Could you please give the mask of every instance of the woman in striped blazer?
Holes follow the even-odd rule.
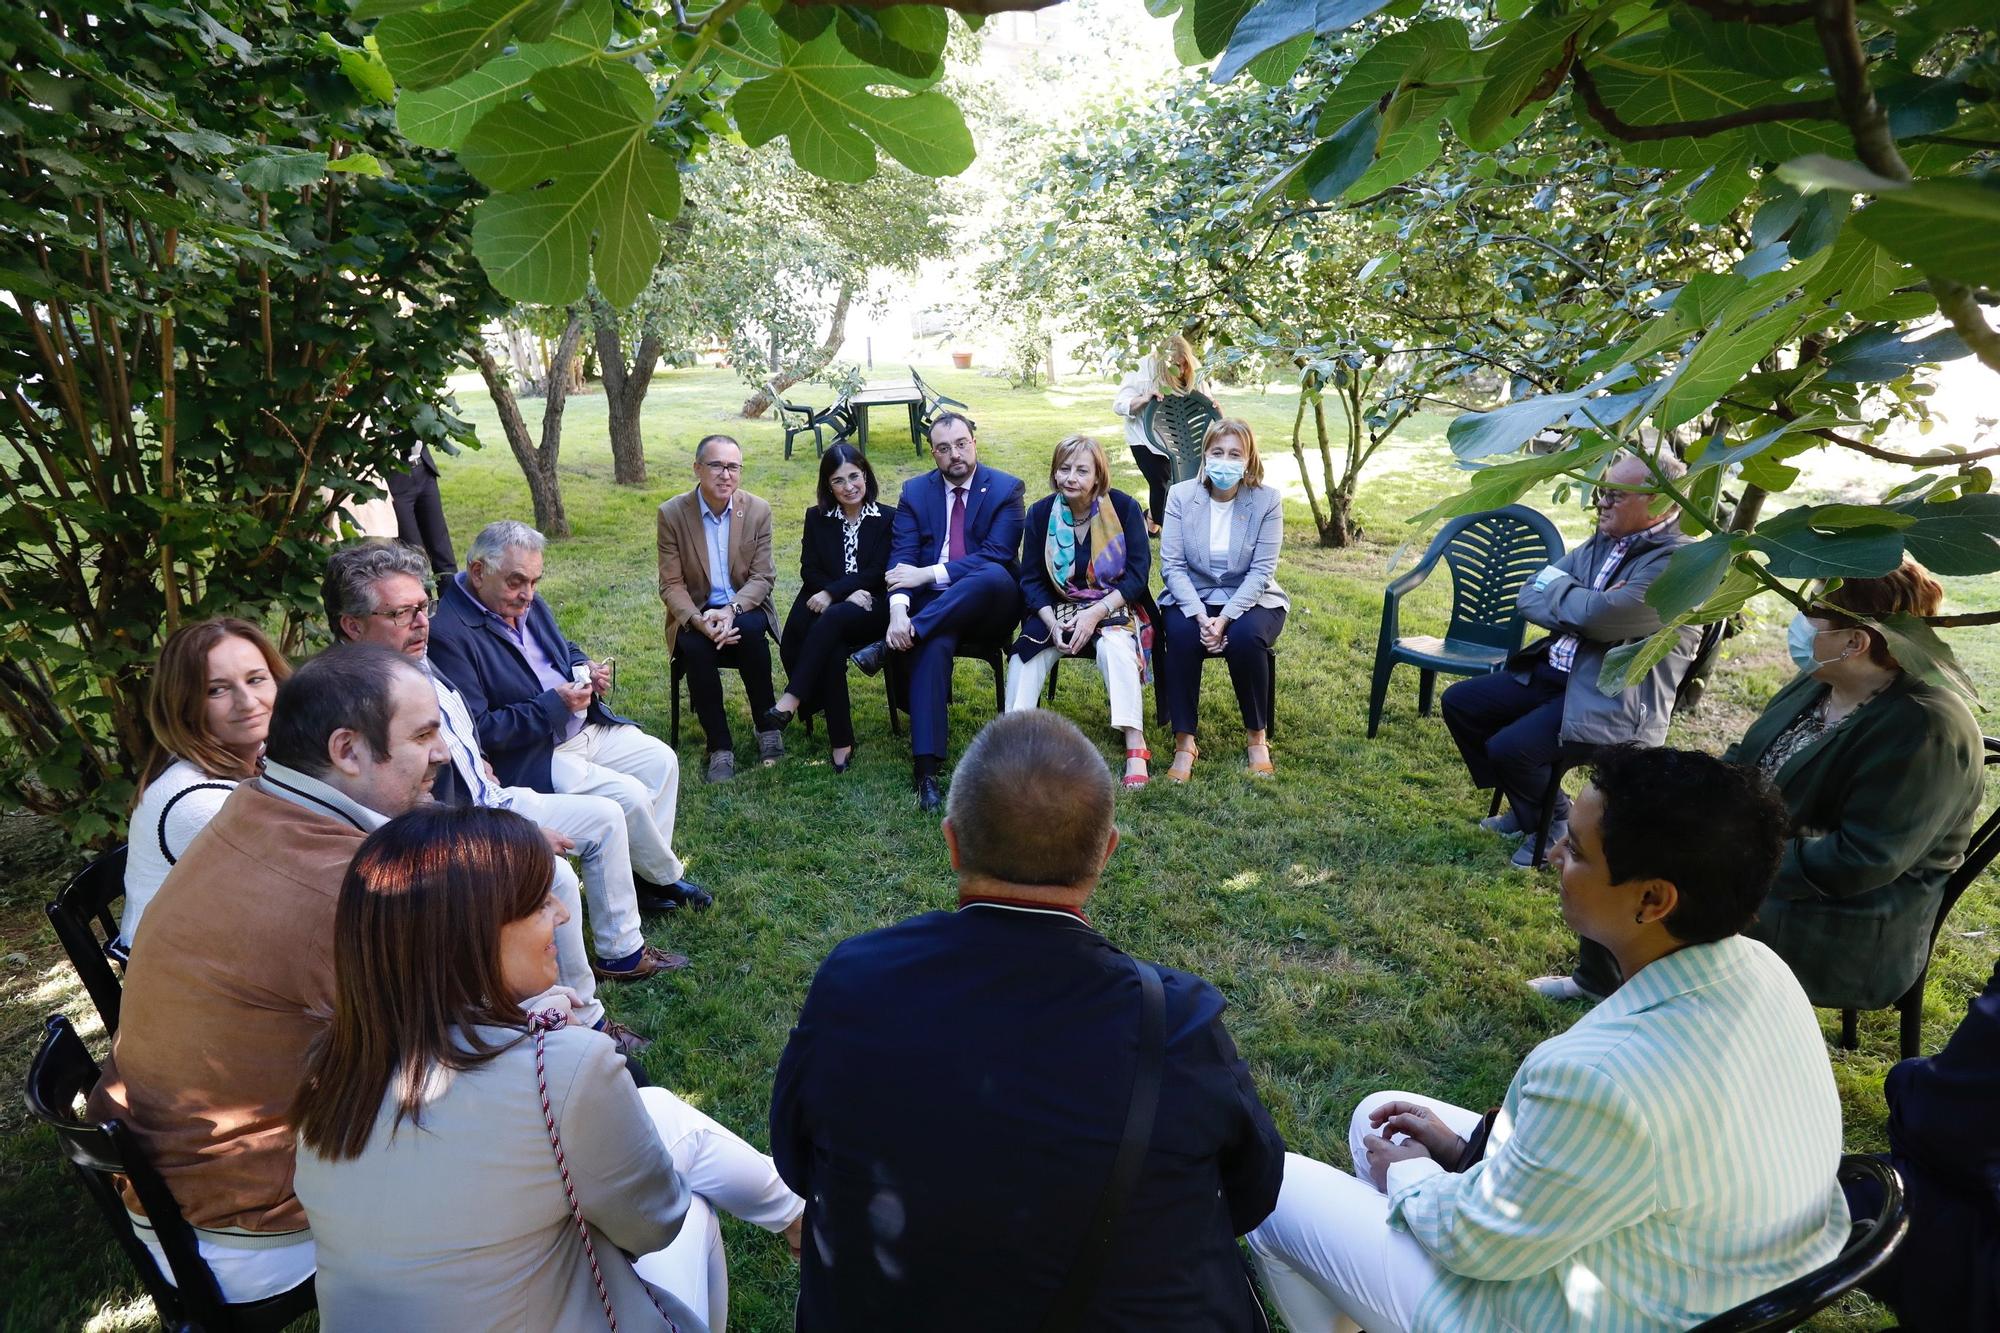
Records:
[[[1556,854],[1567,924],[1617,956],[1624,984],[1568,1030],[1532,1050],[1511,1082],[1502,1105],[1489,1116],[1400,1091],[1365,1098],[1349,1126],[1354,1175],[1290,1155],[1277,1211],[1249,1237],[1275,1301],[1292,1329],[1319,1331],[1357,1323],[1373,1333],[1473,1329],[1679,1331],[1831,1261],[1847,1238],[1850,1214],[1835,1178],[1842,1145],[1840,1106],[1814,1011],[1783,960],[1742,933],[1777,871],[1787,819],[1784,803],[1760,774],[1696,752],[1621,747],[1600,758]]]

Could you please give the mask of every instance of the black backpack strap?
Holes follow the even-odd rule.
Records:
[[[156,838],[163,857],[170,867],[178,862],[169,848],[165,836],[165,827],[168,817],[175,806],[190,793],[203,790],[233,790],[235,783],[210,781],[190,784],[170,798],[162,810],[156,825]]]
[[[1127,956],[1141,983],[1142,999],[1138,1054],[1123,1135],[1094,1221],[1043,1325],[1044,1333],[1066,1333],[1081,1327],[1087,1306],[1098,1287],[1116,1227],[1140,1175],[1150,1145],[1163,1078],[1165,1039],[1164,988],[1158,973],[1149,963]]]

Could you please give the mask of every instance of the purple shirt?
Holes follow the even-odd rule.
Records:
[[[552,661],[534,636],[526,630],[526,616],[516,625],[483,606],[462,571],[456,577],[459,585],[482,611],[485,616],[519,648],[526,663],[544,689],[554,689],[568,686],[574,682],[565,665]],[[560,744],[577,735],[585,725],[585,718],[572,712],[565,727],[561,728],[555,736],[556,743]]]

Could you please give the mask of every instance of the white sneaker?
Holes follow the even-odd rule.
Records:
[[[1532,990],[1546,998],[1561,1001],[1594,1000],[1598,998],[1586,991],[1569,975],[1552,975],[1532,979],[1526,983]]]

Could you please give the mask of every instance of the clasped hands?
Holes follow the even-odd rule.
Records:
[[[1230,621],[1222,616],[1210,616],[1199,612],[1195,617],[1199,630],[1201,643],[1208,654],[1213,655],[1222,653],[1226,646],[1226,636]]]
[[[1378,1190],[1387,1193],[1387,1172],[1393,1162],[1427,1157],[1448,1168],[1456,1163],[1465,1150],[1465,1141],[1422,1104],[1404,1101],[1388,1101],[1370,1112],[1370,1123],[1378,1132],[1363,1138],[1368,1175]],[[1391,1135],[1404,1135],[1402,1142],[1391,1142]]]
[[[705,609],[694,624],[719,648],[732,645],[740,641],[741,633],[736,624],[736,614],[733,607],[727,605]]]
[[[822,614],[833,604],[833,598],[827,590],[821,590],[807,599],[807,608],[816,614]],[[842,600],[856,605],[865,611],[873,609],[873,594],[864,589],[857,589]]]
[[[1043,615],[1044,621],[1049,629],[1051,644],[1066,655],[1074,656],[1087,647],[1110,609],[1101,601],[1080,610],[1066,629],[1051,609]]]

